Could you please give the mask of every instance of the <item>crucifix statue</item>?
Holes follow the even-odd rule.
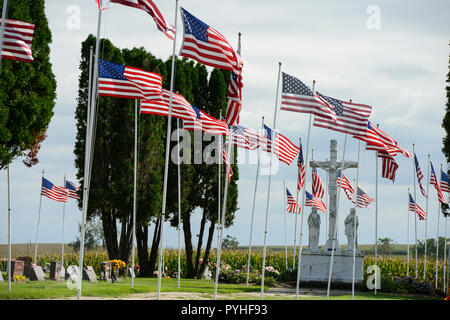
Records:
[[[330,140],[330,161],[310,161],[311,168],[321,168],[329,173],[328,189],[329,197],[329,207],[328,212],[329,216],[329,220],[328,237],[325,248],[325,251],[331,251],[332,249],[334,235],[336,226],[337,212],[337,182],[339,170],[343,169],[342,170],[350,168],[358,168],[358,163],[354,161],[337,161],[337,140]],[[335,250],[339,252],[339,244],[336,236]]]

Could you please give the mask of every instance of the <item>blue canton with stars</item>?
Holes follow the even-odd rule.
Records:
[[[234,127],[233,125],[233,133],[237,135],[244,135],[244,127],[243,127],[239,125],[235,125]]]
[[[270,140],[272,140],[272,128],[271,130],[268,126],[264,125],[264,128],[266,133],[266,137]]]
[[[285,93],[289,93],[303,95],[313,96],[313,92],[301,81],[298,79],[283,72],[282,75],[282,92]]]
[[[201,119],[201,115],[200,110],[196,107],[192,105],[191,106],[192,108],[195,112],[197,116],[197,119]]]
[[[316,92],[318,95],[331,105],[332,105],[337,116],[341,116],[343,115],[344,107],[342,104],[342,101],[341,101],[337,99],[333,98],[323,95],[318,92]]]
[[[187,11],[185,9],[181,8],[183,16],[185,34],[192,34],[196,39],[201,41],[208,42],[208,34],[207,30],[209,29],[209,25],[206,24],[200,20],[195,17]]]
[[[125,66],[121,65],[114,63],[109,62],[102,59],[99,59],[99,77],[102,78],[106,78],[120,80],[129,80],[124,76]]]

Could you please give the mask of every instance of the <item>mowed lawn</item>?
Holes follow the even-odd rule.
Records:
[[[66,282],[59,282],[51,280],[46,280],[42,282],[28,280],[24,283],[16,283],[12,282],[11,290],[8,294],[8,282],[6,280],[0,283],[0,300],[13,299],[68,299],[76,297],[77,291],[74,284],[67,285]],[[124,298],[133,294],[146,293],[156,293],[157,289],[157,278],[136,278],[134,288],[131,288],[131,279],[127,278],[120,282],[112,283],[108,283],[101,281],[94,283],[83,281],[82,288],[82,297]],[[180,288],[178,288],[178,279],[162,279],[161,286],[161,293],[168,292],[175,292],[180,293],[176,299],[183,299],[183,293],[196,293],[207,299],[213,296],[214,286],[214,281],[210,281],[189,279],[182,279]],[[260,285],[250,285],[247,287],[243,285],[219,283],[218,292],[220,299],[227,300],[248,300],[250,299],[259,300]],[[437,298],[396,295],[392,294],[378,293],[376,296],[372,293],[365,293],[357,292],[354,299],[361,300],[428,300]],[[272,295],[265,294],[265,300],[295,300],[295,289],[292,294],[287,294],[279,293]],[[352,300],[351,291],[347,294],[341,294],[337,296],[330,296],[330,300]],[[301,300],[326,300],[326,296],[301,296]],[[270,292],[270,288],[265,286],[265,292]],[[254,293],[254,295],[248,295],[248,293]]]

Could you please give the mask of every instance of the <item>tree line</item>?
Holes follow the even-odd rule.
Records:
[[[99,96],[93,162],[88,209],[88,220],[98,216],[102,222],[106,248],[110,259],[129,260],[132,246],[133,206],[134,132],[135,100]],[[136,225],[137,251],[141,276],[153,276],[156,266],[161,227],[161,214],[167,118],[159,115],[141,114],[138,119],[137,214]],[[199,277],[204,271],[207,265],[217,221],[218,195],[217,191],[219,175],[217,164],[183,164],[181,166],[181,219],[188,273],[187,277]],[[226,111],[228,84],[230,71],[214,69],[209,73],[205,66],[186,59],[176,59],[174,90],[182,95],[193,105],[198,107],[214,117],[219,118],[221,110]],[[90,34],[81,46],[80,72],[77,105],[75,114],[77,133],[74,151],[78,179],[83,187],[86,129],[86,114],[88,99],[89,57],[91,46],[95,52],[96,38]],[[109,61],[157,73],[163,76],[163,87],[168,89],[170,82],[171,58],[164,61],[154,56],[143,48],[120,49],[107,39],[100,39],[100,58]],[[169,163],[166,217],[172,227],[178,227],[178,187],[177,164]],[[233,175],[229,185],[225,226],[232,225],[237,209],[237,182],[239,175],[237,164],[232,164]],[[201,213],[201,219],[197,243],[194,248],[191,219],[196,209]],[[194,158],[194,152],[201,152],[210,142],[210,137],[201,140],[202,146],[182,151],[191,153],[189,157]],[[148,247],[150,226],[154,228],[151,248]],[[221,182],[226,180],[225,170],[222,165]],[[169,152],[176,147],[177,142],[172,140]],[[172,119],[172,128],[177,128],[177,119]],[[79,201],[77,205],[81,208],[83,202]],[[202,242],[206,236],[206,243]]]

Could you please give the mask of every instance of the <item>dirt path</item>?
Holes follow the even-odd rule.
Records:
[[[212,300],[212,294],[206,293],[173,292],[161,292],[160,296],[161,300]],[[156,300],[156,292],[151,292],[149,293],[142,293],[119,297],[81,297],[82,300]],[[272,288],[264,293],[265,298],[285,299],[296,299],[296,293],[295,288]],[[234,299],[251,300],[260,300],[260,292],[251,292],[247,293],[217,294],[217,300],[230,300]],[[306,297],[310,299],[322,299],[326,297],[326,289],[313,289],[301,288],[299,292],[299,299]],[[344,290],[331,290],[330,295],[334,296],[352,293]],[[76,299],[76,297],[71,297],[70,300]]]

